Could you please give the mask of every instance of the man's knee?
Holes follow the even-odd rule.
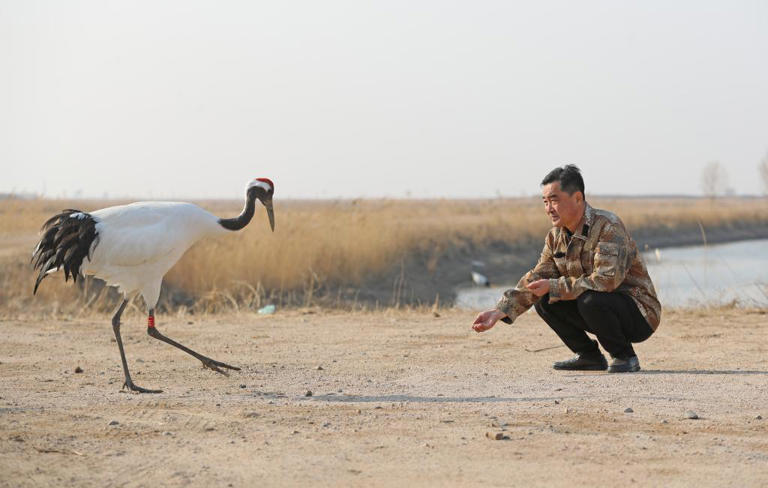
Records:
[[[549,294],[545,294],[533,305],[537,313],[541,316],[545,315],[551,308],[551,304],[549,302]]]

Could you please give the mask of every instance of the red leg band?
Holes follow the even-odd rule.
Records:
[[[147,322],[148,328],[153,328],[155,327],[154,316],[152,315],[151,314],[148,318],[148,324]]]

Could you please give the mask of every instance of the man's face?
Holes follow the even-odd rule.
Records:
[[[542,196],[546,212],[555,227],[566,227],[573,231],[577,231],[573,227],[578,224],[582,216],[583,208],[582,204],[583,200],[583,196],[580,191],[576,191],[571,195],[561,190],[559,182],[555,182],[542,186]]]

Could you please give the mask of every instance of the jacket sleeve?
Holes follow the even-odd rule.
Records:
[[[602,292],[611,292],[618,288],[624,280],[628,271],[630,260],[629,251],[629,237],[623,225],[615,223],[610,223],[605,226],[600,233],[595,250],[593,271],[590,275],[585,274],[579,277],[570,277],[564,276],[550,279],[549,303],[561,300],[574,300],[587,290]]]
[[[547,237],[545,244],[538,261],[534,268],[526,273],[519,281],[515,287],[505,291],[503,295],[497,304],[496,308],[507,315],[502,321],[511,324],[520,315],[526,311],[540,299],[527,289],[526,285],[534,281],[542,279],[553,279],[558,277],[559,275],[553,256],[554,234],[550,233]]]

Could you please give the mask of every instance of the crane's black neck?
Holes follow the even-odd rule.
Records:
[[[257,195],[255,191],[249,191],[246,196],[245,205],[240,215],[236,217],[228,219],[219,219],[219,224],[224,228],[228,230],[235,231],[241,230],[243,228],[252,220],[255,210],[255,202]]]

